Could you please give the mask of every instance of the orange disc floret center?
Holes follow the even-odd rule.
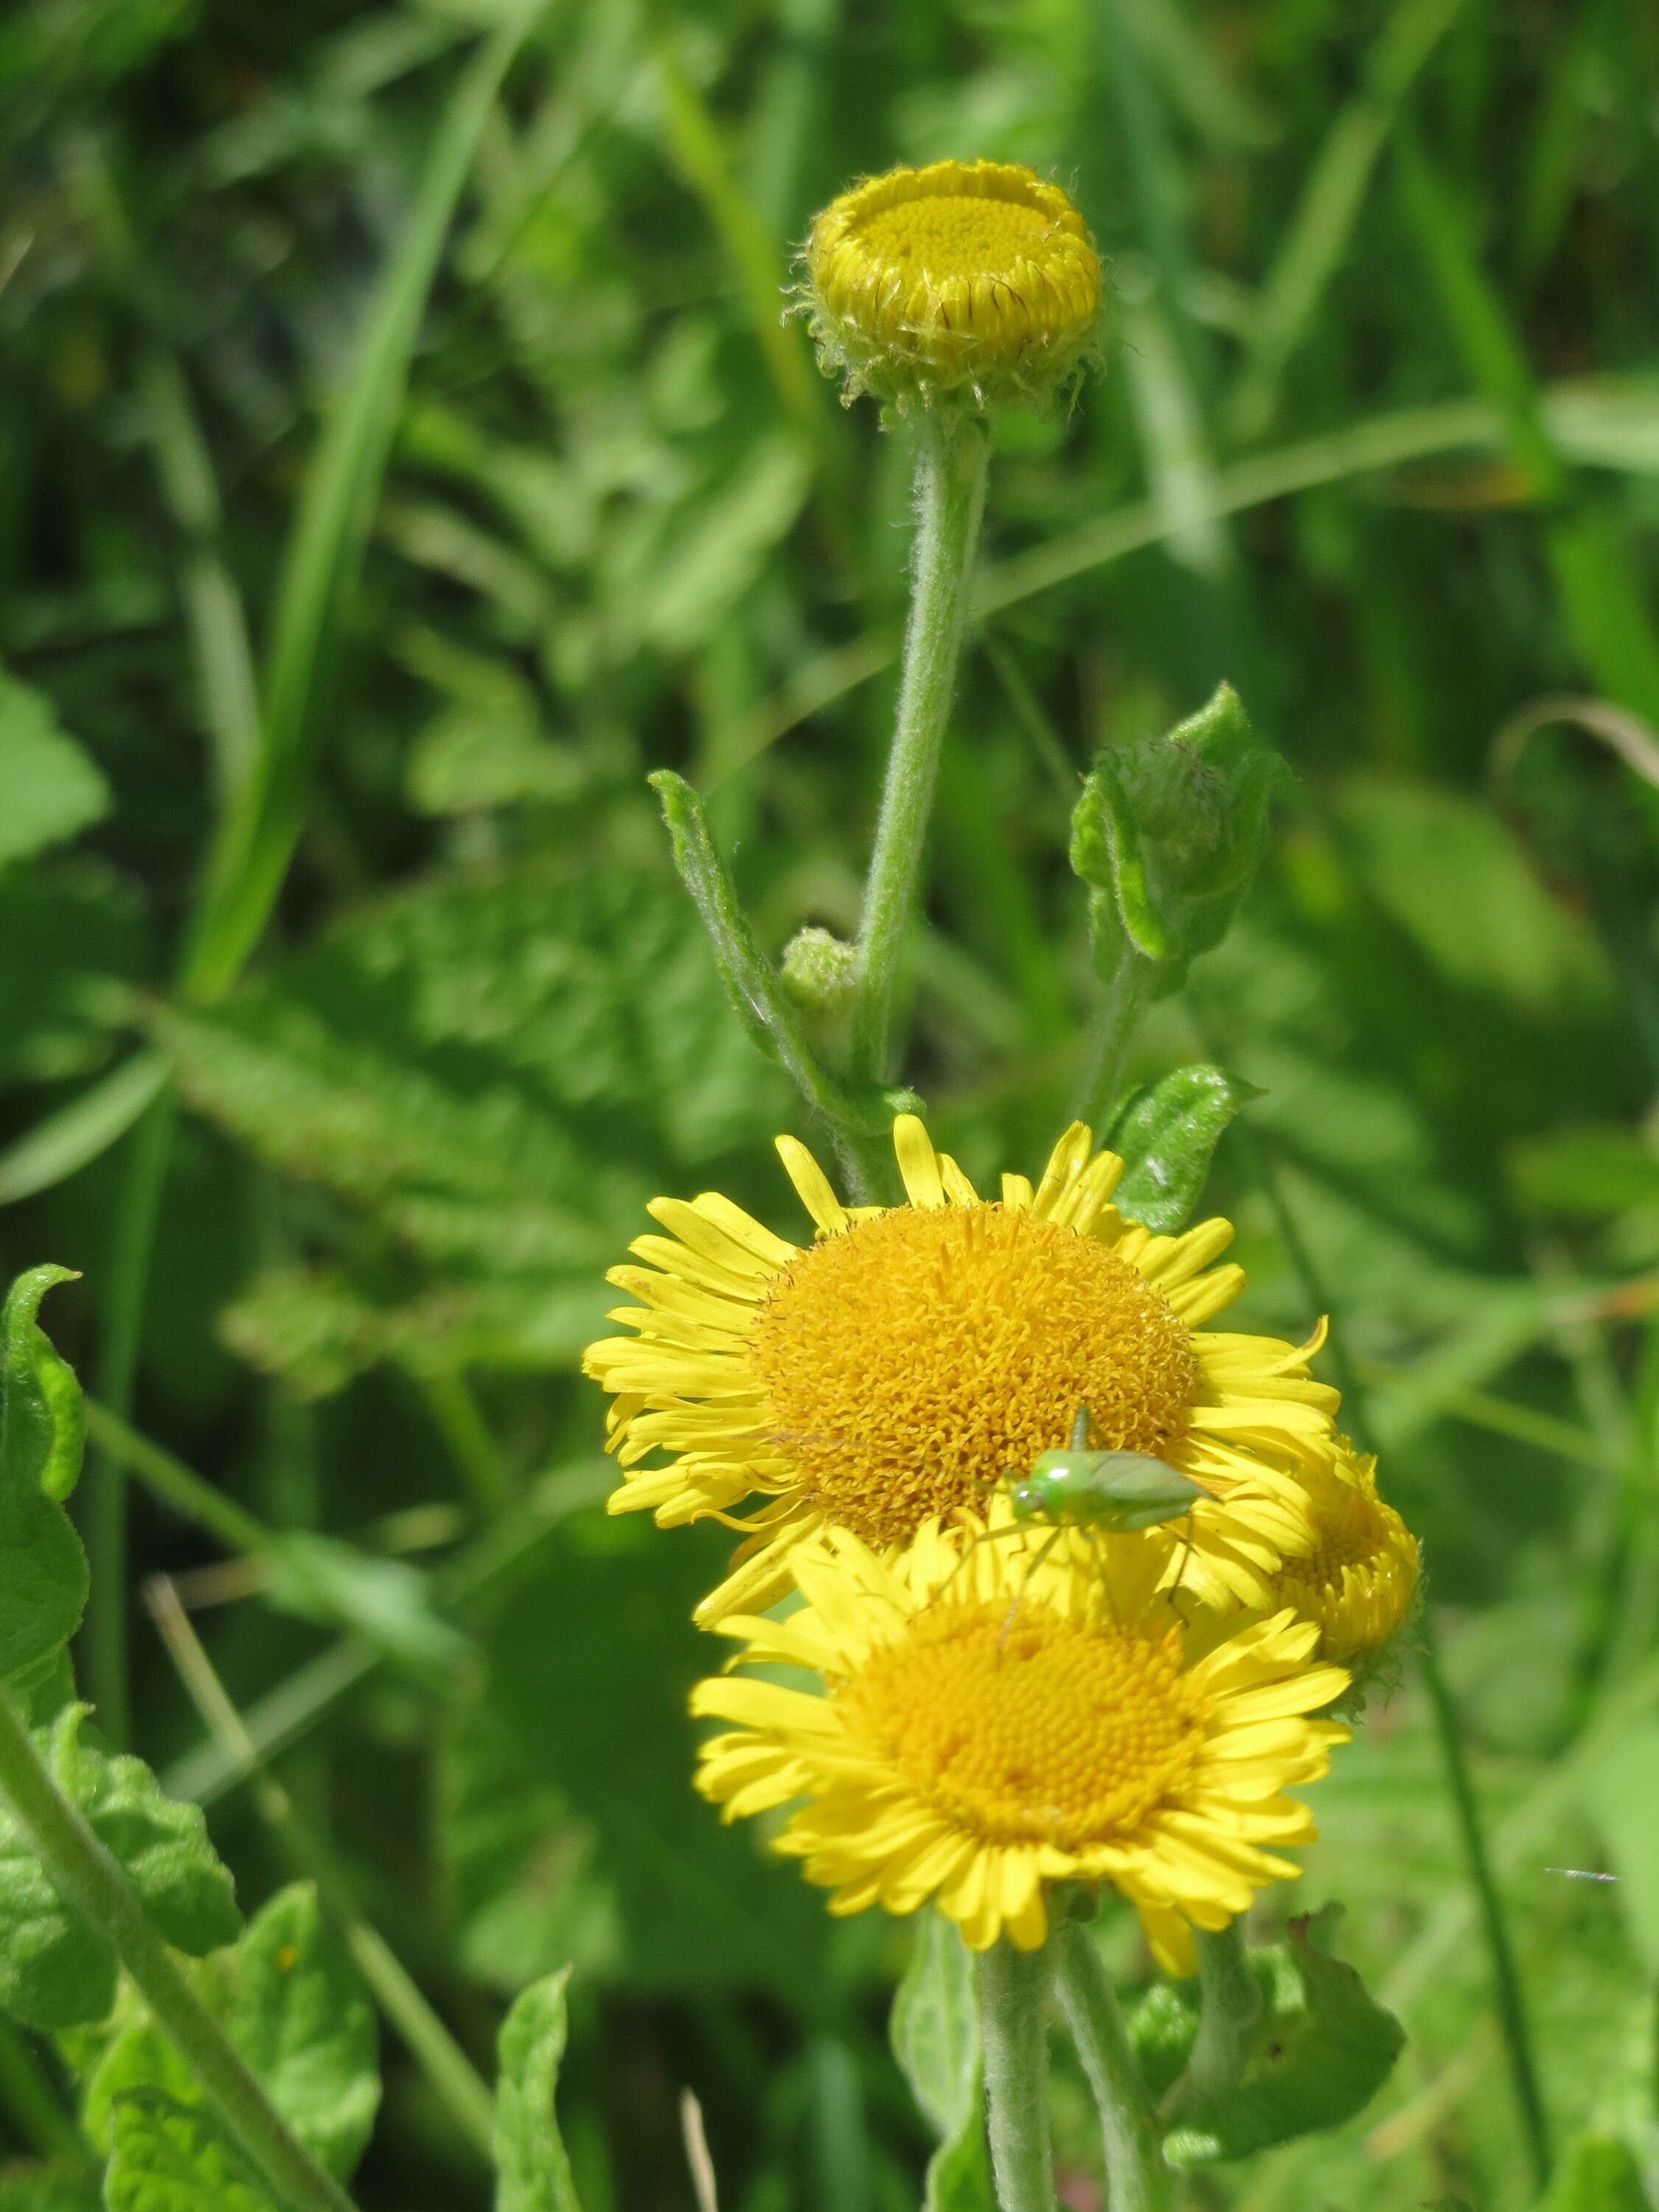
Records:
[[[836,1696],[852,1730],[890,1760],[916,1794],[955,1826],[992,1844],[1043,1843],[1075,1850],[1130,1838],[1190,1771],[1203,1734],[1182,1668],[1178,1632],[1147,1640],[1112,1627],[1069,1624],[1035,1602],[1022,1606],[1010,1626],[1006,1604],[943,1602],[918,1615],[898,1641],[876,1651]]]
[[[1089,1407],[1097,1447],[1159,1454],[1184,1434],[1200,1380],[1190,1332],[1135,1269],[1091,1237],[1024,1212],[989,1205],[969,1208],[896,1208],[821,1242],[779,1276],[760,1310],[749,1354],[766,1397],[772,1438],[792,1460],[803,1491],[832,1519],[877,1546],[908,1539],[926,1517],[976,1502],[1006,1473],[1029,1471],[1039,1454],[1066,1443],[1079,1407]]]
[[[936,281],[1002,276],[1021,261],[1038,258],[1054,227],[1052,217],[1035,207],[1012,199],[934,194],[897,203],[868,215],[858,228],[860,242],[875,262],[907,275],[923,273]]]

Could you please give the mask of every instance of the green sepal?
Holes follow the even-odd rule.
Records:
[[[499,2033],[495,2160],[497,2172],[495,2212],[580,2212],[554,2107],[558,2074],[567,2040],[566,1987],[570,1971],[568,1967],[531,1985],[514,2002]]]
[[[1205,707],[1164,737],[1108,750],[1098,757],[1073,813],[1070,857],[1073,871],[1090,888],[1090,920],[1097,970],[1109,981],[1127,957],[1137,957],[1152,966],[1152,995],[1161,998],[1182,986],[1191,960],[1219,943],[1252,879],[1265,842],[1270,794],[1286,773],[1279,756],[1257,741],[1236,693],[1223,683]]]
[[[0,1322],[0,1680],[52,1665],[78,1626],[88,1594],[88,1571],[84,1550],[63,1504],[78,1478],[84,1443],[84,1413],[76,1378],[40,1328],[35,1316],[48,1288],[77,1278],[72,1270],[46,1264],[20,1275],[11,1286]]]
[[[940,2142],[927,2169],[923,2212],[994,2212],[981,2114],[981,2042],[969,1956],[954,1928],[933,1909],[918,1911],[914,1946],[892,2006],[890,2030],[892,2048],[918,2104]]]
[[[155,2091],[136,2091],[119,2097],[114,2107],[112,2153],[104,2185],[106,2212],[279,2212],[204,2110],[185,2106]]]
[[[50,1729],[34,1730],[35,1740],[58,1785],[122,1866],[159,1931],[173,1948],[199,1957],[235,1939],[241,1927],[231,1876],[212,1850],[200,1808],[166,1798],[151,1771],[135,1757],[109,1754],[85,1724],[88,1708],[74,1703],[64,1708]],[[58,1896],[21,1825],[0,1807],[0,2008],[31,2027],[50,2031],[105,2019],[114,2003],[116,1954],[102,1932],[90,1927]]]
[[[1566,2147],[1546,2193],[1539,2201],[1534,2212],[1649,2212],[1650,2201],[1643,2183],[1640,2166],[1627,2143],[1620,2136],[1589,2130],[1577,2136]]]
[[[1199,1200],[1219,1137],[1244,1105],[1264,1093],[1240,1076],[1218,1066],[1197,1065],[1177,1070],[1133,1094],[1119,1115],[1108,1140],[1126,1162],[1126,1170],[1114,1197],[1123,1215],[1159,1233],[1172,1233],[1183,1224]]]
[[[1290,1923],[1287,1943],[1252,1952],[1249,1962],[1263,1990],[1263,2006],[1246,2075],[1236,2090],[1208,2108],[1189,2104],[1180,2108],[1180,2125],[1165,2136],[1164,2154],[1170,2165],[1185,2167],[1234,2160],[1277,2145],[1340,2125],[1363,2110],[1384,2082],[1404,2044],[1400,2022],[1368,1995],[1356,1970],[1331,1956],[1325,1946],[1342,1909],[1334,1904]],[[1132,2036],[1153,2095],[1163,2097],[1176,2087],[1196,2033],[1199,2014],[1183,1992],[1164,1988],[1154,1990],[1133,2022]]]

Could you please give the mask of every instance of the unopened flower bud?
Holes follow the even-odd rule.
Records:
[[[815,219],[805,250],[811,329],[825,374],[844,375],[847,402],[866,391],[898,408],[956,400],[981,412],[1008,403],[1046,409],[1076,380],[1093,352],[1102,291],[1101,261],[1083,218],[1063,191],[1018,164],[950,161],[889,172],[843,192]]]

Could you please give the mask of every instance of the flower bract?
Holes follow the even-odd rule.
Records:
[[[862,182],[832,202],[813,222],[805,254],[813,332],[826,372],[845,372],[848,398],[865,390],[901,406],[960,396],[981,410],[1014,401],[1044,407],[1074,378],[1092,349],[1102,293],[1101,264],[1085,224],[1065,192],[1018,164],[945,161],[919,168],[902,167]]]
[[[1273,1848],[1314,1839],[1309,1811],[1283,1792],[1321,1776],[1346,1727],[1308,1717],[1347,1686],[1346,1671],[1310,1659],[1318,1632],[1286,1611],[1242,1627],[1201,1654],[1176,1603],[1160,1585],[1162,1547],[1135,1536],[1097,1538],[1069,1528],[1057,1537],[1013,1523],[998,1497],[987,1525],[968,1514],[946,1529],[930,1521],[912,1546],[878,1555],[849,1532],[829,1529],[800,1547],[791,1565],[806,1606],[781,1622],[736,1616],[716,1625],[745,1646],[743,1662],[810,1669],[823,1680],[823,1694],[727,1674],[694,1691],[693,1712],[735,1724],[703,1746],[697,1787],[732,1820],[804,1800],[775,1840],[844,1914],[877,1905],[901,1915],[933,1899],[977,1950],[1005,1936],[1026,1950],[1044,1941],[1049,1882],[1111,1883],[1134,1903],[1159,1961],[1175,1973],[1192,1972],[1191,1928],[1218,1929],[1247,1909],[1256,1890],[1299,1871]]]
[[[1088,1407],[1096,1447],[1150,1453],[1192,1477],[1206,1492],[1166,1550],[1167,1572],[1208,1605],[1261,1605],[1279,1562],[1313,1543],[1304,1474],[1332,1462],[1336,1392],[1308,1373],[1309,1346],[1203,1328],[1243,1286],[1242,1269],[1214,1263],[1233,1234],[1224,1219],[1164,1237],[1121,1218],[1110,1198],[1123,1164],[1075,1124],[1057,1146],[1038,1184],[1008,1174],[996,1200],[984,1200],[914,1117],[900,1116],[893,1133],[908,1203],[888,1208],[845,1207],[805,1146],[782,1137],[778,1150],[818,1233],[805,1249],[774,1234],[720,1194],[654,1200],[650,1210],[667,1236],[641,1237],[611,1279],[638,1301],[611,1314],[633,1334],[591,1346],[585,1366],[613,1395],[609,1441],[626,1474],[611,1510],[651,1510],[664,1526],[750,1508],[738,1569],[699,1613],[769,1605],[787,1586],[787,1550],[822,1523],[847,1528],[876,1547],[908,1540],[927,1519],[985,1504],[988,1490],[1067,1441],[1079,1408]]]

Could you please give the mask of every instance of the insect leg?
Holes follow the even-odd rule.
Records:
[[[1115,1628],[1121,1626],[1116,1613],[1107,1559],[1101,1551],[1099,1533],[1093,1526],[1087,1526],[1085,1531],[1101,1587],[1105,1594],[1108,1609]]]
[[[963,1551],[944,1580],[933,1593],[932,1601],[936,1601],[949,1590],[957,1577],[975,1554],[981,1545],[998,1539],[1021,1533],[1025,1524],[1014,1522],[995,1529],[982,1530]]]
[[[1170,1593],[1172,1599],[1178,1595],[1183,1583],[1185,1572],[1192,1554],[1195,1534],[1193,1508],[1189,1508],[1185,1518],[1186,1535],[1176,1578]]]
[[[998,1638],[996,1657],[1000,1661],[1019,1608],[1025,1596],[1034,1576],[1053,1551],[1065,1532],[1067,1523],[1056,1524],[1028,1566],[1019,1588],[1011,1605]]]

